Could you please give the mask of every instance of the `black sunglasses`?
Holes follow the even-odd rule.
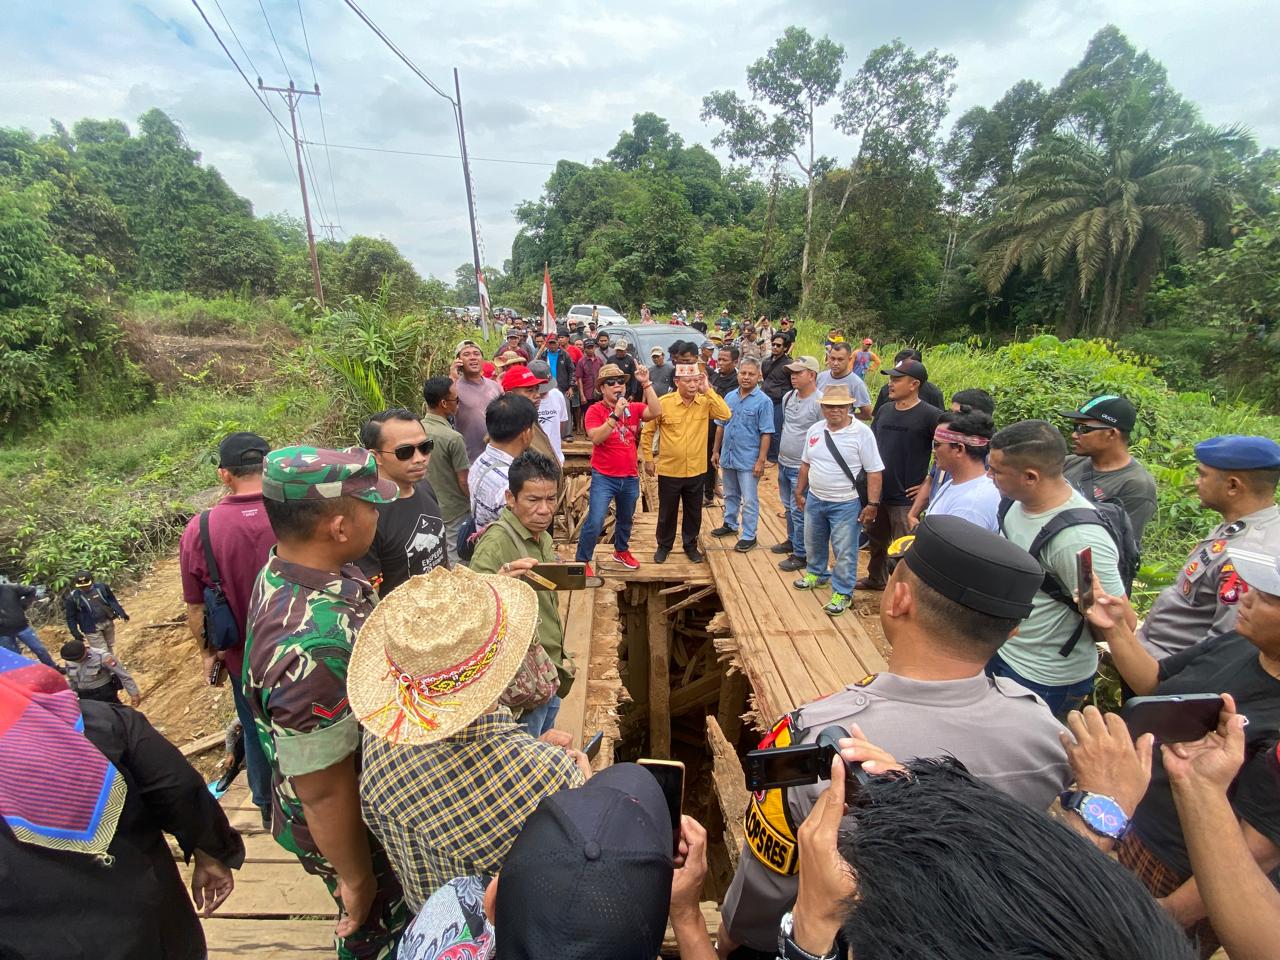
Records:
[[[1114,427],[1103,425],[1091,425],[1079,423],[1073,424],[1073,432],[1079,434],[1084,434],[1104,430],[1115,429]]]
[[[391,451],[380,451],[383,452],[392,452],[398,461],[407,461],[411,459],[415,451],[425,456],[432,453],[434,446],[434,440],[430,437],[421,442],[416,444],[406,444],[398,446]]]
[[[603,379],[602,383],[603,385],[614,386],[620,386],[625,385],[627,379],[623,377],[611,377]]]

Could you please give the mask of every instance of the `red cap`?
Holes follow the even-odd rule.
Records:
[[[530,388],[547,382],[546,379],[536,377],[525,365],[516,365],[508,368],[504,373],[500,384],[505,392],[513,389]]]
[[[492,379],[496,371],[496,367],[494,363],[486,360],[482,365],[482,374],[484,378]]]
[[[872,339],[868,337],[863,340],[863,345],[870,345],[873,343]]]

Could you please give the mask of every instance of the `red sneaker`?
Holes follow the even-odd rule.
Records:
[[[623,551],[616,551],[613,555],[613,560],[632,570],[639,569],[640,564],[634,557],[628,549]]]
[[[592,567],[590,563],[584,563],[585,576],[589,577],[593,577],[595,575]]]

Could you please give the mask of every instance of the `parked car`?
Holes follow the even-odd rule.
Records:
[[[627,318],[608,306],[597,304],[575,304],[569,308],[568,312],[563,319],[570,323],[580,321],[585,324],[591,320],[592,311],[594,306],[598,314],[598,322],[600,326],[609,325],[628,324]]]
[[[630,325],[611,327],[608,332],[615,339],[625,339],[628,343],[628,353],[639,362],[650,364],[650,353],[654,347],[660,347],[669,354],[670,346],[677,341],[692,341],[699,347],[709,339],[695,330],[685,326],[674,326],[667,324],[654,324],[652,325]]]

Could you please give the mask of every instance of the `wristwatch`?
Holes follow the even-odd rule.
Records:
[[[1062,793],[1058,799],[1063,810],[1076,812],[1087,826],[1095,833],[1118,841],[1128,831],[1129,819],[1115,799],[1109,796],[1076,790]]]
[[[781,960],[837,960],[837,949],[834,943],[828,953],[820,956],[811,954],[796,945],[793,939],[794,927],[794,919],[791,911],[787,911],[781,918],[779,928],[778,954]]]

